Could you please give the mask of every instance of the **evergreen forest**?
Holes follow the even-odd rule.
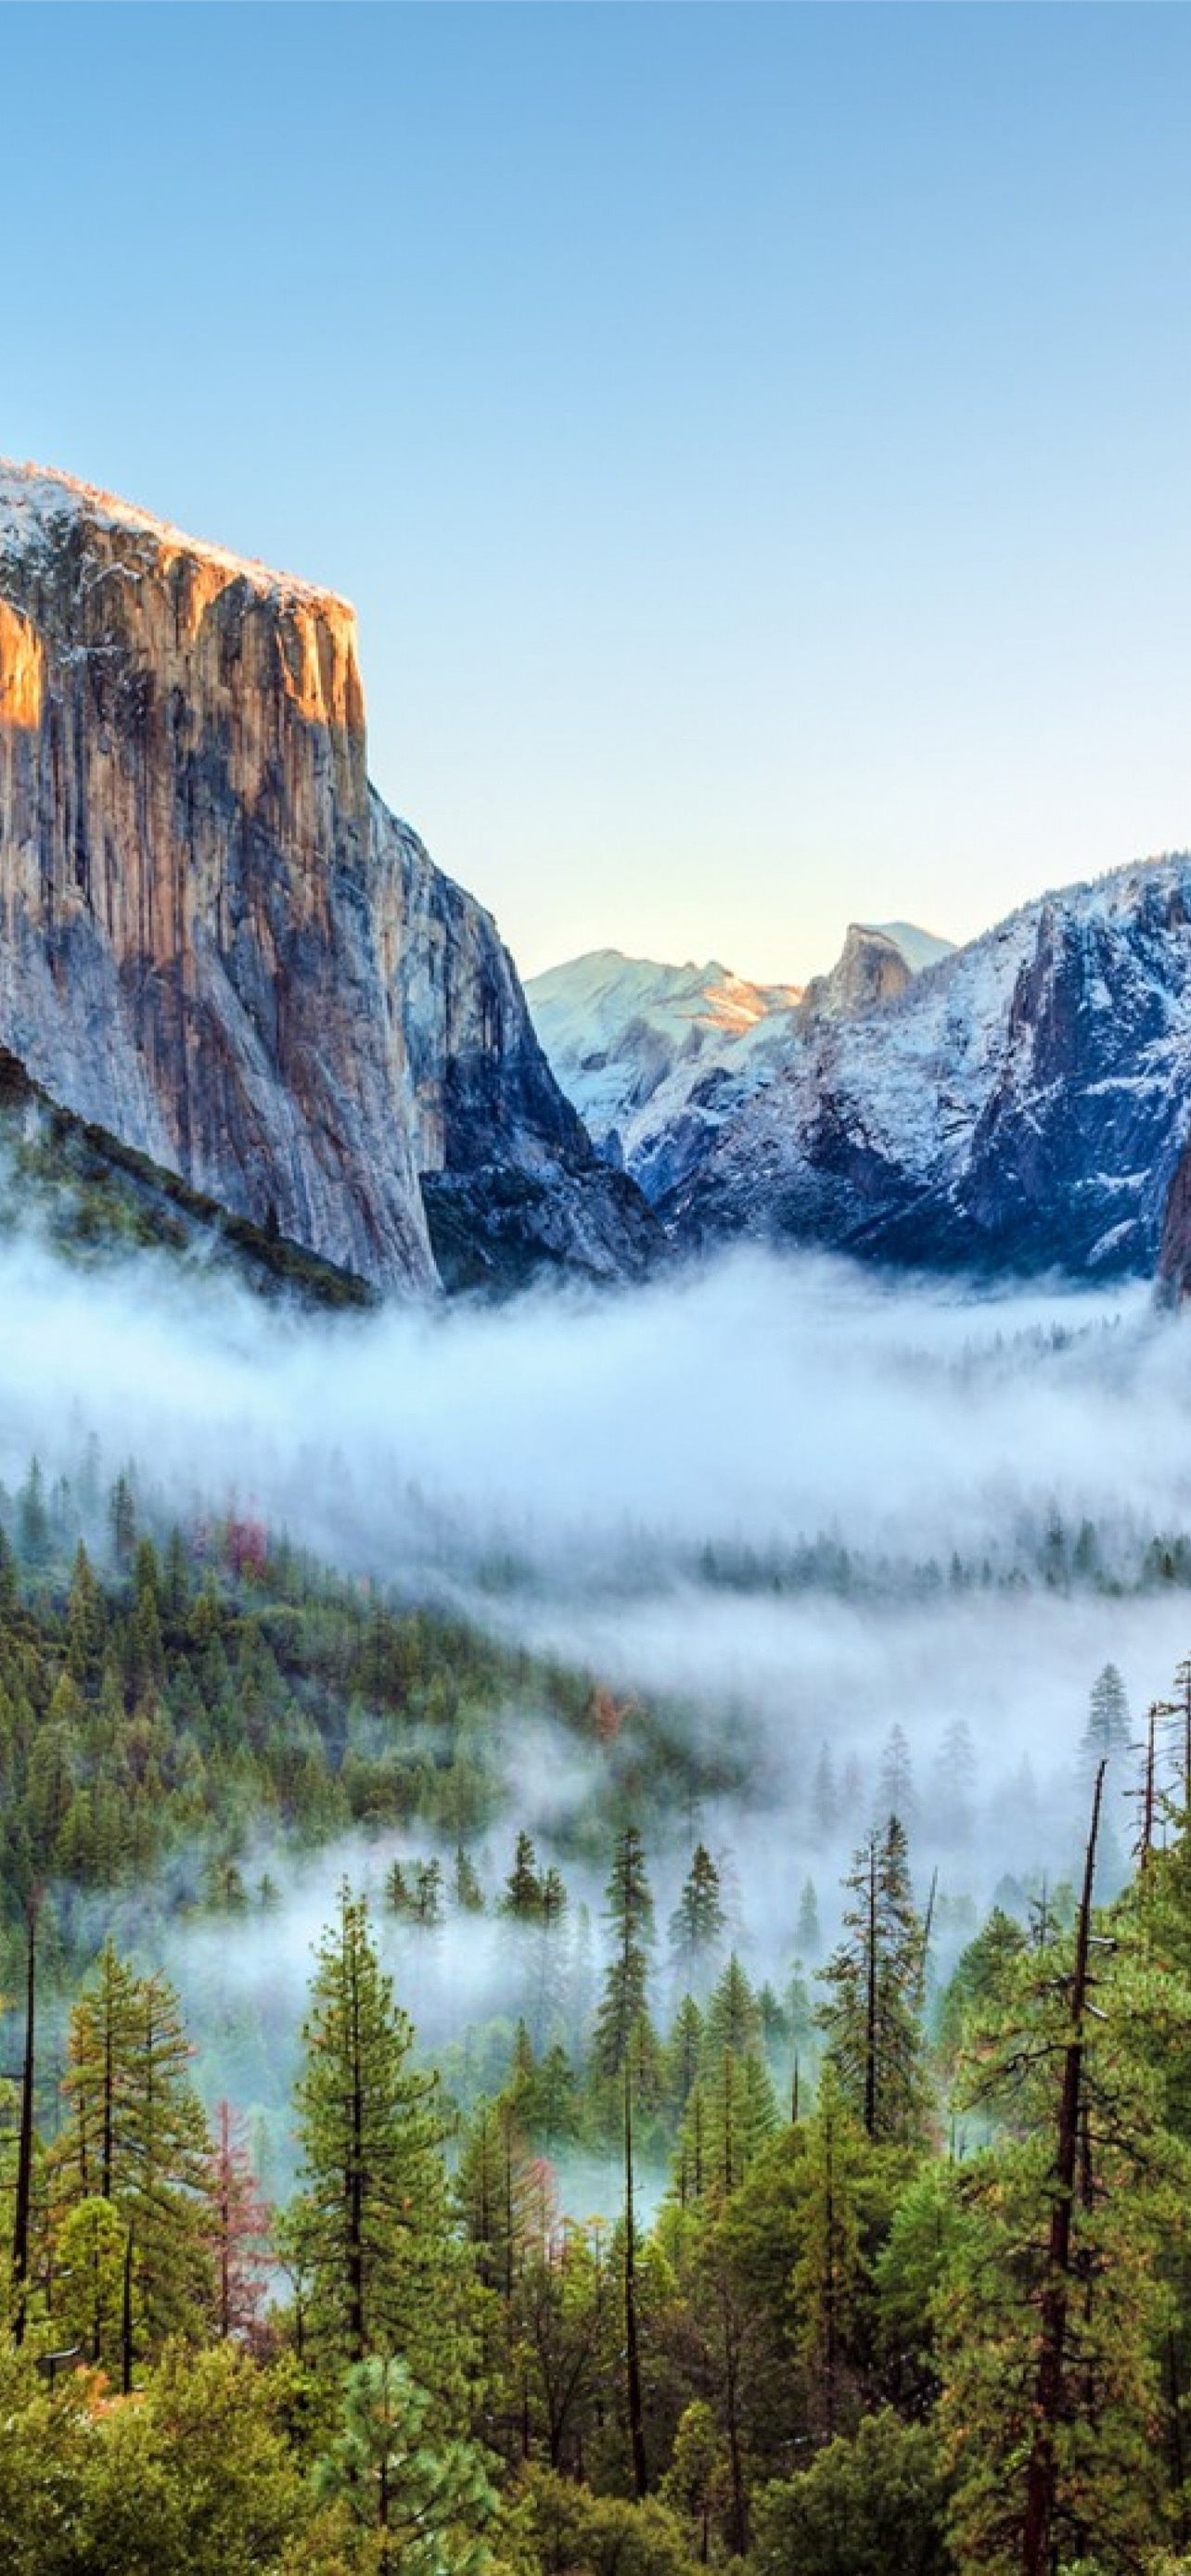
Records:
[[[731,2564],[763,2576],[1171,2574],[1191,2550],[1191,1665],[1138,1722],[1112,1665],[1093,1682],[1054,1877],[1004,1874],[982,1918],[947,1863],[983,1831],[976,1750],[960,1718],[923,1783],[895,1726],[870,1780],[821,1747],[805,1785],[816,1871],[791,1871],[765,1958],[745,1933],[738,1864],[718,1828],[744,1792],[739,1766],[667,1702],[619,1698],[589,1672],[495,1642],[466,1618],[338,1577],[245,1515],[165,1526],[128,1469],[108,1484],[93,1446],[51,1484],[34,1459],[0,1511],[0,1825],[5,2037],[0,2165],[8,2280],[0,2423],[0,2544],[16,2576],[410,2569],[418,2576],[661,2576]],[[533,1725],[575,1756],[577,1790],[546,1832],[518,1808],[517,1731]],[[316,1860],[337,1873],[303,1950],[293,1906]],[[278,1972],[298,1941],[299,1998]]]

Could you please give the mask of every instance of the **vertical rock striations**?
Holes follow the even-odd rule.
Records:
[[[352,611],[340,600],[189,542],[124,507],[54,478],[16,471],[0,479],[2,807],[0,811],[0,1038],[62,1104],[142,1149],[224,1204],[367,1276],[429,1285],[433,1272],[402,1103],[405,1076],[400,1017],[382,997],[368,895],[370,826],[363,711]]]
[[[468,1118],[476,1111],[478,1160],[532,1161],[556,1148],[582,1172],[586,1143],[534,1050],[519,986],[487,916],[441,878],[370,793],[354,614],[339,598],[187,538],[130,507],[53,474],[0,465],[0,1040],[64,1106],[148,1154],[227,1207],[378,1283],[430,1287],[436,1274],[418,1176],[421,1153],[435,1172],[463,1154]],[[623,1247],[614,1226],[604,1246],[605,1267],[618,1268]]]
[[[808,1017],[836,1017],[886,1004],[908,988],[915,971],[893,937],[885,931],[853,923],[847,930],[842,954],[828,974],[811,979],[802,1001]]]
[[[1159,1251],[1159,1283],[1164,1295],[1182,1304],[1191,1294],[1191,1141],[1184,1145],[1174,1171],[1165,1205]]]
[[[374,796],[372,837],[377,905],[386,925],[384,948],[399,994],[406,1048],[415,1151],[435,1254],[447,1286],[520,1285],[538,1272],[577,1269],[595,1278],[641,1274],[660,1251],[662,1235],[635,1183],[599,1159],[580,1117],[559,1088],[536,1036],[514,965],[489,914],[433,864],[419,838]]]

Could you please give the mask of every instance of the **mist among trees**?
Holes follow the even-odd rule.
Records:
[[[736,2561],[777,2576],[865,2576],[865,2570],[1166,2570],[1191,2536],[1191,2274],[1183,2241],[1191,2131],[1191,1662],[1139,1712],[1113,1664],[1089,1676],[1083,1729],[1017,1826],[1019,1869],[1000,1867],[999,1821],[1015,1790],[960,1711],[925,1750],[894,1720],[863,1763],[824,1740],[806,1760],[784,1874],[750,1890],[748,1776],[675,1699],[622,1696],[588,1669],[495,1644],[470,1621],[334,1575],[245,1512],[166,1525],[132,1468],[109,1478],[86,1446],[65,1478],[30,1463],[3,1504],[0,1550],[0,1757],[8,2049],[0,2171],[10,2249],[0,2529],[14,2569],[345,2569],[670,2571]],[[552,1744],[568,1793],[539,1811],[517,1769],[519,1726]]]

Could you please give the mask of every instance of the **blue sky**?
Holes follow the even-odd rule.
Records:
[[[0,449],[64,466],[191,527],[345,589],[360,609],[374,776],[447,867],[491,903],[526,972],[594,944],[681,958],[717,955],[747,974],[796,977],[828,962],[848,918],[910,917],[960,937],[1042,888],[1191,838],[1191,13],[1158,5],[1036,7],[116,6],[0,7],[7,250],[0,349]]]

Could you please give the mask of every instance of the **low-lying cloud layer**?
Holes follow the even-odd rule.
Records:
[[[583,1665],[618,1694],[670,1698],[674,1722],[733,1754],[738,1786],[650,1833],[660,1935],[655,2003],[663,2018],[675,2002],[664,1930],[698,1829],[725,1865],[749,1972],[787,1986],[805,1880],[815,1886],[824,1946],[839,1930],[839,1876],[883,1797],[882,1762],[893,1729],[903,1730],[902,1790],[919,1893],[938,1868],[933,1971],[944,1975],[996,1891],[1014,1901],[1074,1863],[1087,1799],[1076,1758],[1092,1682],[1108,1660],[1121,1667],[1137,1721],[1191,1643],[1191,1592],[1152,1544],[1191,1530],[1191,1322],[1158,1312],[1142,1287],[1083,1294],[1044,1287],[998,1295],[886,1278],[825,1259],[744,1254],[625,1295],[537,1294],[505,1308],[403,1309],[322,1321],[265,1305],[155,1259],[83,1274],[28,1242],[0,1253],[0,1475],[15,1483],[35,1449],[51,1475],[95,1432],[109,1474],[132,1458],[142,1485],[179,1516],[248,1509],[341,1568],[451,1599],[507,1637]],[[312,1943],[332,1913],[342,1872],[380,1897],[388,1864],[419,1841],[392,1831],[303,1855],[262,1842],[244,1857],[245,1881],[269,1869],[274,1910],[253,1912],[252,1940],[228,1944],[223,1921],[171,1920],[168,1902],[126,1928],[164,1957],[182,1987],[205,2081],[260,2112],[259,2147],[270,2188],[286,2187],[294,2154],[287,2106]],[[430,1936],[393,1919],[377,1912],[401,1996],[464,2095],[501,2082],[521,1983],[506,1925],[454,1916]],[[504,1877],[517,1824],[563,1860],[573,1908],[589,1907],[599,1979],[603,1866],[595,1852],[580,1865],[562,1828],[578,1810],[603,1812],[602,1749],[514,1707],[501,1724],[509,1813],[476,1858],[491,1895]],[[564,2179],[570,2207],[615,2207],[617,2176],[586,2169]],[[1110,1803],[1107,1871],[1119,1873],[1135,1824],[1118,1777]],[[959,1720],[970,1730],[975,1768],[958,1790],[944,1748]]]
[[[920,1770],[925,1839],[929,1767],[947,1725],[963,1717],[976,1740],[988,1815],[999,1820],[981,1871],[1044,1864],[1095,1673],[1112,1658],[1138,1706],[1161,1689],[1191,1637],[1191,1600],[1176,1587],[1138,1595],[1134,1578],[1151,1535],[1191,1528],[1191,1328],[1136,1287],[1083,1294],[1043,1286],[1001,1295],[886,1279],[829,1259],[744,1254],[628,1294],[537,1294],[505,1308],[394,1309],[365,1318],[301,1319],[147,1260],[116,1273],[71,1271],[28,1245],[0,1260],[2,1468],[14,1476],[35,1447],[46,1462],[94,1428],[111,1468],[132,1455],[178,1510],[236,1500],[332,1560],[410,1587],[439,1586],[506,1633],[587,1663],[618,1686],[688,1694],[694,1723],[747,1745],[757,1793],[733,1833],[755,1856],[746,1881],[764,1911],[771,1886],[812,1863],[807,1784],[821,1744],[872,1778],[891,1726],[903,1726]],[[558,1782],[530,1738],[516,1767],[525,1814],[548,1828]],[[1096,1537],[1068,1587],[1075,1537],[1087,1522]],[[1048,1590],[1040,1572],[1057,1528],[1061,1579]],[[1129,1598],[1104,1588],[1119,1571]]]
[[[651,1558],[715,1544],[770,1548],[833,1529],[853,1548],[948,1555],[953,1548],[1003,1550],[1022,1511],[1112,1519],[1129,1507],[1149,1524],[1191,1514],[1191,1334],[1154,1314],[1145,1289],[969,1297],[960,1289],[894,1284],[832,1260],[744,1255],[629,1294],[536,1294],[508,1307],[392,1308],[377,1316],[301,1321],[146,1260],[119,1272],[78,1273],[29,1248],[0,1261],[0,1390],[10,1457],[37,1438],[50,1447],[68,1409],[77,1408],[116,1455],[135,1449],[172,1483],[225,1490],[233,1480],[328,1555],[372,1560],[446,1537],[455,1549],[516,1548],[546,1574],[578,1577],[631,1560],[643,1541]]]

